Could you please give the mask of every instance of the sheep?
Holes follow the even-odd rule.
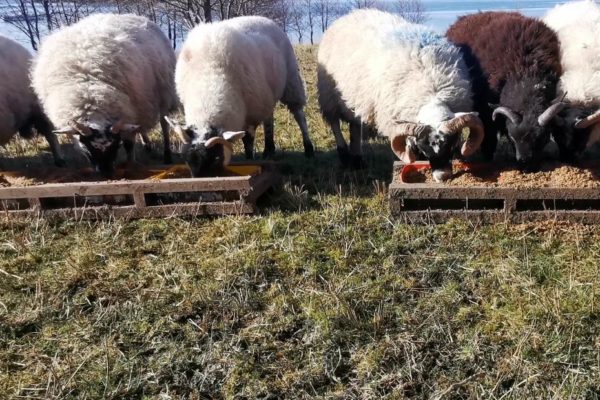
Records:
[[[557,94],[557,84],[562,72],[559,55],[559,43],[555,33],[542,22],[513,12],[485,12],[460,17],[448,30],[446,36],[452,42],[461,47],[472,77],[476,109],[484,123],[487,133],[481,149],[487,159],[492,159],[497,145],[497,131],[507,134],[515,150],[517,160],[521,168],[527,171],[537,169],[543,149],[549,142],[556,122],[555,118],[564,106],[564,102],[553,102]]]
[[[184,108],[186,125],[182,126],[172,121],[168,121],[184,143],[183,154],[193,176],[204,176],[221,172],[231,159],[233,141],[243,138],[246,158],[253,159],[254,137],[256,127],[263,122],[265,127],[265,144],[263,156],[270,157],[275,151],[273,135],[273,114],[276,103],[280,101],[291,111],[302,133],[305,155],[310,158],[314,153],[303,108],[306,103],[305,90],[292,46],[286,34],[272,21],[266,18],[253,16],[236,18],[220,22],[201,24],[190,32],[184,44],[177,64],[175,77],[177,91]]]
[[[122,142],[126,151],[128,162],[134,162],[134,145],[136,134],[140,133],[148,149],[149,143],[147,134],[160,119],[162,129],[165,163],[171,163],[171,155],[168,124],[161,118],[177,108],[178,101],[174,86],[175,54],[168,40],[158,26],[145,18],[132,15],[97,14],[83,19],[77,23],[54,33],[43,40],[32,73],[33,86],[47,114],[54,125],[59,128],[56,132],[71,135],[77,148],[87,156],[94,167],[105,177],[110,177],[114,172],[114,166]]]
[[[16,42],[0,34],[0,145],[5,146],[18,131],[22,138],[30,139],[34,136],[34,130],[43,135],[49,143],[56,166],[64,166],[65,162],[62,156],[57,138],[52,131],[52,126],[42,111],[31,85],[29,74],[32,57],[28,50]]]
[[[584,150],[600,140],[600,7],[594,0],[585,0],[572,2],[557,6],[548,12],[543,19],[546,24],[556,32],[560,41],[561,49],[561,60],[563,71],[559,84],[559,91],[566,96],[565,100],[569,105],[560,115],[559,124],[553,136],[561,150],[561,160],[569,162],[573,162],[579,159]]]
[[[458,48],[450,44],[442,37],[423,26],[407,22],[399,16],[375,10],[357,10],[337,20],[324,34],[318,53],[318,97],[322,115],[331,128],[336,139],[337,149],[342,164],[359,167],[363,164],[361,150],[361,125],[373,126],[389,139],[393,152],[405,163],[414,162],[420,152],[430,161],[436,181],[442,181],[452,176],[451,161],[455,149],[460,145],[462,128],[470,127],[469,138],[462,144],[461,153],[465,157],[475,153],[484,137],[483,126],[476,114],[471,112],[473,106],[468,72]],[[349,123],[351,133],[349,150],[340,128],[340,120]]]

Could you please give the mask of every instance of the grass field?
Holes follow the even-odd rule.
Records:
[[[298,48],[310,95],[309,120],[318,152],[314,160],[304,160],[300,133],[286,110],[278,110],[276,128],[279,161],[285,177],[283,187],[262,199],[260,215],[248,217],[122,221],[92,223],[72,221],[54,224],[39,220],[16,222],[0,217],[0,398],[227,399],[327,398],[338,399],[422,398],[449,399],[600,398],[600,228],[563,224],[473,226],[460,220],[437,226],[408,226],[389,218],[385,187],[391,178],[392,154],[383,140],[366,146],[367,170],[347,173],[339,169],[333,139],[318,115],[315,94],[315,48]],[[0,157],[16,154],[27,160],[37,146],[47,153],[44,142],[14,143]]]

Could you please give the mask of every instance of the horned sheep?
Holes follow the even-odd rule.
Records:
[[[27,139],[32,138],[35,133],[33,129],[46,137],[53,154],[55,163],[61,167],[64,163],[56,136],[52,133],[52,126],[42,111],[36,96],[31,87],[29,72],[32,61],[32,57],[28,50],[16,42],[0,34],[0,145],[6,145],[18,131],[20,136]]]
[[[555,118],[565,105],[563,102],[553,102],[557,95],[557,85],[562,71],[560,63],[558,39],[552,30],[541,21],[512,12],[484,12],[461,17],[447,30],[447,38],[461,48],[472,76],[476,110],[485,124],[486,136],[481,148],[486,158],[492,159],[497,145],[497,134],[499,130],[508,136],[515,149],[517,160],[525,170],[537,169],[543,149],[550,141],[556,122]]]
[[[593,0],[584,0],[571,2],[556,7],[549,11],[544,18],[544,22],[557,33],[561,47],[561,63],[564,70],[559,83],[559,90],[566,96],[566,100],[569,105],[560,115],[560,122],[556,133],[554,137],[564,151],[562,158],[566,161],[576,161],[581,155],[585,149],[600,140],[600,6]]]
[[[158,26],[145,18],[133,15],[97,14],[86,18],[71,26],[52,34],[43,40],[32,74],[34,87],[48,116],[59,132],[72,135],[76,144],[88,157],[94,166],[105,176],[111,176],[122,142],[127,153],[128,161],[133,161],[135,136],[140,133],[146,145],[150,145],[147,135],[160,119],[162,128],[164,147],[164,162],[171,163],[171,157],[168,124],[162,118],[177,107],[178,103],[174,86],[175,54],[164,34]]]
[[[337,20],[323,35],[318,54],[318,84],[321,112],[333,131],[342,164],[362,165],[361,128],[363,124],[376,127],[381,134],[389,138],[392,150],[403,162],[414,162],[420,152],[430,161],[437,181],[451,177],[451,160],[460,144],[462,156],[471,156],[480,146],[484,133],[482,123],[476,114],[472,113],[473,103],[468,71],[458,48],[424,26],[407,22],[399,16],[375,10],[357,10]],[[350,123],[351,138],[349,151],[341,132],[340,120]],[[462,144],[462,130],[467,127],[471,128],[468,139]]]
[[[182,126],[172,121],[168,120],[184,142],[183,155],[194,176],[202,176],[217,172],[229,163],[232,155],[232,142],[242,137],[247,158],[253,158],[254,136],[256,126],[265,123],[265,157],[271,156],[275,149],[273,134],[273,114],[276,103],[280,101],[292,112],[302,132],[305,155],[312,156],[313,150],[303,109],[306,103],[306,96],[293,48],[286,34],[272,21],[266,18],[253,16],[236,18],[220,22],[201,24],[191,31],[183,46],[178,61],[175,76],[177,91],[184,108],[186,125]]]

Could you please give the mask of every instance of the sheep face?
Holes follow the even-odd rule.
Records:
[[[418,137],[408,139],[409,143],[413,140],[413,146],[417,148],[422,155],[429,161],[432,168],[433,174],[436,181],[442,181],[450,178],[452,174],[451,161],[460,144],[460,133],[457,132],[447,133],[427,127]]]
[[[182,150],[182,156],[188,166],[193,177],[203,177],[219,175],[223,170],[230,163],[233,152],[233,142],[241,138],[245,135],[245,131],[233,132],[229,131],[225,132],[221,129],[212,126],[205,130],[201,130],[192,124],[184,127],[174,122],[166,117],[166,120],[184,143]]]
[[[87,124],[72,121],[67,128],[55,131],[55,133],[72,135],[74,137],[76,146],[88,159],[94,168],[105,178],[110,178],[114,175],[115,163],[117,159],[119,150],[123,142],[132,143],[131,150],[136,136],[140,126],[125,124],[120,121],[114,124],[103,127],[101,125],[93,123]]]
[[[502,128],[507,134],[515,152],[517,162],[524,171],[534,171],[538,169],[544,147],[549,143],[556,121],[556,114],[561,110],[555,106],[546,107],[553,94],[556,87],[555,83],[542,81],[532,78],[526,78],[516,82],[508,82],[502,92],[500,100],[502,105],[494,110],[493,119],[497,120],[499,115],[505,118],[501,119]]]
[[[195,127],[185,127],[184,132],[186,137],[182,151],[182,156],[189,168],[193,177],[204,177],[219,174],[228,163],[226,159],[226,150],[224,145],[219,144],[209,147],[206,146],[207,141],[212,138],[219,138],[219,131],[215,128],[211,128],[210,132],[204,135],[199,134]]]
[[[108,130],[101,131],[93,129],[91,135],[79,135],[76,141],[77,147],[87,157],[94,168],[104,177],[109,178],[114,175],[114,166],[122,141],[120,135],[114,135]]]
[[[434,179],[439,183],[450,178],[452,174],[451,161],[456,150],[460,147],[461,154],[465,157],[469,157],[480,147],[484,137],[484,129],[483,124],[476,113],[456,113],[449,119],[440,123],[438,128],[434,129],[429,125],[417,123],[404,122],[399,125],[396,132],[391,137],[391,147],[395,154],[406,163],[411,163],[415,161],[419,152],[430,161]],[[461,135],[465,127],[470,131],[467,138],[463,143]]]

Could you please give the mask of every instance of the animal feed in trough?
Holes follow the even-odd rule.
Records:
[[[396,163],[394,167],[394,179],[390,187],[390,206],[393,216],[413,222],[444,222],[450,218],[455,217],[484,222],[499,222],[503,221],[524,222],[553,219],[592,223],[600,222],[600,166],[595,164],[578,167],[555,164],[544,165],[540,172],[532,173],[524,173],[511,167],[495,168],[490,164],[470,164],[454,163],[454,177],[445,183],[434,183],[429,164],[423,161],[408,165]]]

